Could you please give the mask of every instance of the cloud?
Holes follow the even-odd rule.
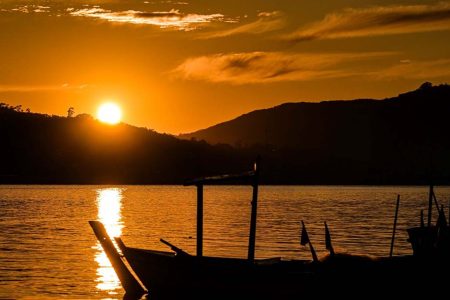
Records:
[[[261,83],[285,81],[300,81],[318,79],[344,77],[357,75],[361,74],[345,64],[359,60],[377,58],[394,54],[390,52],[353,53],[311,54],[312,53],[296,54],[289,54],[278,52],[249,52],[247,53],[221,54],[191,58],[186,60],[171,72],[177,77],[192,80],[200,80],[212,82],[224,82],[234,84]]]
[[[147,4],[165,4],[182,5],[189,5],[189,3],[188,2],[180,1],[174,1],[168,0],[166,1],[145,1],[142,3]]]
[[[450,59],[437,59],[439,60],[427,61],[418,61],[404,60],[400,61],[400,63],[377,72],[373,73],[373,76],[377,79],[424,79],[428,80],[432,78],[446,77],[450,77]]]
[[[262,12],[258,14],[258,18],[256,21],[246,24],[227,30],[220,31],[207,33],[198,36],[203,39],[216,38],[225,37],[238,34],[246,33],[255,34],[259,34],[276,30],[283,28],[285,25],[285,21],[282,13],[278,11],[271,12]]]
[[[9,9],[4,8],[0,9],[1,12],[8,12],[25,13],[29,14],[30,13],[49,13],[51,8],[52,7],[39,5],[30,4],[28,5],[20,5],[13,8],[9,8]]]
[[[230,20],[225,18],[224,14],[182,14],[179,10],[173,9],[169,11],[165,11],[147,12],[131,10],[115,12],[97,7],[85,8],[71,11],[69,15],[76,16],[87,17],[100,19],[118,23],[140,24],[157,26],[161,28],[174,28],[180,30],[187,31],[195,29],[200,25],[204,25],[213,21],[220,21],[229,22]]]
[[[80,90],[88,87],[90,86],[86,84],[76,85],[71,85],[67,83],[65,83],[61,85],[0,85],[0,93],[13,92],[41,92],[52,91],[73,90]]]
[[[295,42],[312,40],[346,38],[367,36],[386,35],[446,30],[450,30],[450,3],[445,3],[441,2],[433,5],[383,6],[360,9],[347,9],[339,13],[333,13],[325,16],[323,20],[306,26],[293,33],[286,36],[287,39]]]

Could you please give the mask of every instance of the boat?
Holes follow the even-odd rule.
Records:
[[[127,247],[121,238],[115,237],[116,247],[100,221],[89,222],[113,266],[127,294],[140,295],[150,292],[152,298],[174,299],[180,296],[209,296],[213,297],[230,295],[266,296],[270,294],[279,295],[279,290],[286,296],[293,296],[298,290],[298,283],[306,284],[312,280],[315,265],[308,260],[284,261],[277,257],[268,259],[255,259],[255,244],[259,170],[258,163],[255,163],[253,170],[239,174],[216,176],[191,180],[186,182],[184,186],[195,186],[197,190],[197,236],[196,255],[191,255],[161,238],[161,242],[169,246],[173,252],[168,252]],[[247,259],[216,257],[203,256],[203,185],[230,183],[249,183],[253,188],[252,197],[249,242]]]
[[[105,251],[128,296],[137,297],[147,294],[152,299],[177,299],[181,298],[230,299],[299,299],[307,295],[315,296],[328,294],[349,296],[356,291],[354,286],[382,294],[393,289],[400,289],[407,293],[415,283],[421,286],[432,286],[440,283],[441,278],[434,275],[448,270],[449,262],[435,256],[411,255],[382,257],[376,258],[334,253],[326,224],[326,238],[331,250],[329,256],[318,261],[311,243],[302,236],[302,244],[309,243],[313,256],[313,260],[284,260],[278,257],[266,259],[255,259],[255,241],[258,193],[259,164],[255,163],[253,170],[238,175],[226,175],[196,179],[186,182],[185,186],[195,186],[197,190],[197,242],[195,255],[188,253],[167,241],[160,239],[163,243],[170,247],[170,252],[128,247],[119,236],[113,240],[109,237],[102,223],[98,221],[88,221]],[[247,259],[203,256],[203,185],[220,184],[228,182],[248,183],[253,187],[248,249]]]
[[[443,258],[450,256],[450,228],[445,215],[443,206],[439,204],[435,194],[433,185],[430,185],[429,190],[428,210],[427,217],[427,225],[425,225],[423,213],[423,209],[421,212],[420,219],[420,226],[408,228],[407,230],[409,238],[408,240],[411,244],[414,256],[425,257],[435,256]],[[433,203],[435,207],[438,215],[436,224],[432,224]],[[450,218],[450,206],[449,208],[449,220]]]

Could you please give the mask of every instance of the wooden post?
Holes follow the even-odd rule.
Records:
[[[421,210],[420,213],[420,227],[423,228],[425,227],[424,222],[424,217],[423,210]]]
[[[392,237],[391,242],[389,258],[393,256],[393,252],[395,237],[396,229],[398,214],[399,209],[400,195],[398,195],[397,198],[395,214],[394,221]]]
[[[254,169],[255,173],[254,175],[252,184],[253,188],[253,192],[251,206],[251,210],[250,231],[249,235],[248,256],[248,261],[253,262],[255,257],[255,250],[256,230],[257,208],[258,189],[259,171],[259,157],[255,163]]]
[[[445,227],[447,226],[447,222],[444,209],[444,205],[441,205],[441,208],[439,212],[439,218],[441,223],[440,225]]]
[[[197,247],[197,251],[196,255],[200,258],[203,254],[203,185],[198,183],[197,188],[197,244],[196,249]]]
[[[431,226],[432,212],[433,194],[433,186],[434,185],[430,184],[429,191],[429,195],[428,212],[427,223],[427,227],[429,227]]]
[[[436,207],[438,214],[439,216],[440,210],[439,204],[438,202],[436,196],[434,192],[434,189],[433,191],[433,195],[434,203]]]

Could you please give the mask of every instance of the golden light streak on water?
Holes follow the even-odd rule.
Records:
[[[104,225],[108,234],[111,238],[120,236],[122,232],[123,224],[121,220],[121,211],[122,189],[118,188],[106,188],[97,190],[97,196],[98,218]],[[98,242],[95,248],[99,250],[94,258],[98,265],[97,270],[97,289],[108,292],[110,294],[117,294],[117,290],[121,288],[120,282],[112,266],[100,244]]]

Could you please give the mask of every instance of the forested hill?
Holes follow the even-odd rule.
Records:
[[[181,183],[188,178],[224,172],[233,172],[249,169],[252,164],[251,159],[228,146],[211,146],[204,142],[183,141],[169,135],[162,134],[143,128],[139,128],[122,123],[114,126],[103,124],[86,114],[71,118],[23,112],[18,108],[2,104],[0,108],[0,154],[2,158],[0,165],[0,183],[173,183]]]
[[[112,126],[101,123],[86,114],[73,117],[51,116],[22,111],[4,104],[0,105],[0,183],[71,183],[176,184],[193,177],[247,171],[258,154],[262,156],[261,182],[271,184],[391,184],[450,184],[450,140],[449,135],[450,89],[448,85],[434,86],[425,84],[417,90],[384,100],[331,101],[318,103],[288,103],[269,109],[254,111],[238,118],[183,137],[187,140],[124,124]]]
[[[271,108],[251,112],[229,121],[192,133],[179,136],[186,139],[204,140],[211,144],[224,143],[232,145],[240,149],[257,148],[267,149],[266,157],[271,161],[271,175],[275,178],[285,177],[282,173],[292,174],[292,181],[316,183],[426,183],[433,179],[450,182],[450,134],[449,130],[450,106],[450,85],[433,86],[425,82],[419,89],[383,100],[361,99],[363,100],[288,103]]]

